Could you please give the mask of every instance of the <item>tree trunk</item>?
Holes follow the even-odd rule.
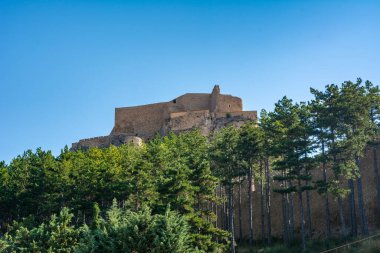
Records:
[[[305,236],[304,219],[304,213],[303,202],[302,195],[301,182],[302,181],[298,180],[298,190],[299,200],[300,216],[301,234],[302,247],[303,251],[306,251],[306,243]]]
[[[341,232],[344,236],[346,233],[346,226],[344,217],[344,213],[342,200],[341,196],[338,196],[338,203],[339,215],[339,219],[341,228]],[[332,136],[332,142],[334,149],[335,147],[335,135],[334,130],[331,130]],[[334,166],[336,163],[336,153],[335,155],[334,153],[333,158]],[[335,172],[335,178],[338,182],[339,180],[339,178],[337,174]]]
[[[266,200],[265,202],[266,206],[267,224],[267,242],[269,246],[271,243],[271,215],[270,196],[270,178],[269,167],[269,163],[268,159],[265,159],[265,168],[266,186]]]
[[[293,238],[293,234],[292,227],[293,227],[292,222],[291,202],[290,199],[290,193],[287,193],[286,196],[286,206],[287,224],[287,229],[288,239],[288,243],[292,242]]]
[[[376,148],[373,148],[373,153],[374,171],[374,176],[376,185],[377,195],[377,215],[377,223],[380,223],[380,183],[379,172],[378,165],[377,152]]]
[[[221,190],[222,206],[221,213],[222,223],[222,227],[224,230],[228,230],[227,212],[227,211],[225,195],[225,187],[222,187],[221,185]]]
[[[349,195],[350,213],[351,232],[352,237],[353,236],[356,237],[357,235],[357,230],[356,215],[355,198],[355,194],[354,183],[352,179],[350,179],[348,180],[348,184],[350,191]]]
[[[235,243],[234,224],[234,202],[233,189],[232,182],[231,185],[229,187],[229,204],[228,202],[229,208],[229,229],[231,236],[230,238],[231,242],[230,253],[235,253]]]
[[[214,204],[215,212],[214,210],[215,216],[215,228],[218,228],[218,207],[217,202],[214,202]],[[215,189],[215,200],[217,200],[217,189]]]
[[[293,196],[293,192],[289,193],[289,204],[290,220],[290,238],[292,241],[294,238],[294,213]],[[292,188],[292,184],[290,180],[289,184]]]
[[[339,220],[341,228],[341,232],[344,236],[346,233],[346,226],[344,217],[344,213],[342,200],[341,196],[339,196],[337,197],[338,201],[339,216]],[[339,180],[337,175],[335,175],[335,179],[338,180]]]
[[[308,230],[307,234],[309,239],[313,238],[312,237],[312,224],[311,207],[311,198],[310,191],[308,190],[306,191],[307,211],[307,216]]]
[[[261,160],[260,163],[260,193],[261,215],[261,239],[263,243],[265,239],[265,222],[264,205],[264,198],[263,181],[263,165]]]
[[[239,229],[239,242],[243,241],[242,240],[242,207],[241,209],[242,203],[242,197],[241,190],[242,186],[241,183],[242,185],[241,177],[239,177],[239,183],[238,192],[239,198],[238,209]]]
[[[329,199],[328,192],[326,189],[325,204],[325,215],[326,233],[326,238],[329,239],[331,238],[331,229],[330,218],[330,214]],[[322,165],[323,171],[323,181],[326,186],[327,184],[327,179],[326,164],[324,160]],[[322,142],[322,152],[323,156],[325,155],[324,146],[324,142]]]
[[[307,236],[310,240],[312,236],[312,225],[311,208],[311,201],[310,190],[306,190],[306,196],[307,214]],[[306,167],[304,168],[306,176],[307,175],[309,175],[309,172],[307,168]],[[306,186],[310,186],[309,183],[308,179],[306,182]],[[305,153],[305,159],[307,159],[307,153]]]
[[[219,216],[220,218],[220,222],[219,220],[220,227],[221,229],[225,229],[224,224],[224,205],[223,194],[222,192],[223,188],[221,184],[220,186],[219,195],[221,203],[220,204],[220,208],[219,212],[220,216]]]
[[[369,235],[368,226],[365,211],[364,201],[363,199],[362,180],[360,176],[359,177],[357,180],[358,196],[359,215],[359,219],[361,224],[361,231],[363,235]]]
[[[369,233],[368,229],[368,225],[365,212],[364,200],[363,198],[362,179],[360,173],[360,164],[359,159],[360,158],[356,157],[356,164],[359,170],[359,176],[357,179],[358,198],[359,214],[359,218],[361,225],[361,231],[363,235],[368,235]]]
[[[288,245],[289,240],[288,239],[288,225],[287,208],[287,203],[285,193],[283,193],[282,196],[282,204],[283,222],[283,239],[285,244]]]
[[[284,241],[286,245],[290,245],[289,244],[291,240],[290,229],[290,225],[291,221],[290,220],[289,201],[289,194],[287,193],[283,193],[283,210],[284,228]],[[288,186],[287,185],[287,181],[284,181],[283,184],[285,190]],[[285,176],[285,172],[283,172],[283,176]]]
[[[250,233],[249,238],[249,242],[250,252],[253,252],[253,241],[254,237],[253,232],[253,212],[252,193],[252,179],[253,175],[252,170],[252,166],[249,167],[248,176],[248,197],[249,205],[249,229]]]

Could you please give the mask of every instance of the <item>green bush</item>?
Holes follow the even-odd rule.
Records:
[[[115,201],[113,205],[107,212],[105,220],[99,216],[99,210],[97,206],[95,208],[93,225],[90,227],[86,225],[77,228],[70,224],[73,216],[67,208],[62,209],[58,217],[53,215],[49,222],[43,223],[37,227],[29,228],[21,224],[15,223],[11,229],[0,241],[0,252],[77,252],[85,253],[90,252],[94,253],[99,252],[134,252],[158,253],[169,252],[175,253],[196,252],[201,252],[196,249],[191,248],[191,243],[188,229],[188,225],[184,218],[175,212],[168,210],[162,215],[160,214],[152,215],[151,210],[145,207],[136,212],[117,207],[117,203]]]
[[[24,224],[15,223],[8,233],[0,240],[0,251],[3,252],[74,252],[79,245],[79,240],[84,232],[83,228],[76,228],[70,224],[73,217],[68,208],[63,208],[58,217],[54,214],[48,223],[43,223],[37,227],[29,228]]]
[[[190,247],[190,240],[187,222],[175,212],[167,210],[163,215],[160,214],[152,215],[150,208],[144,207],[139,211],[135,212],[117,207],[116,201],[114,204],[108,212],[105,219],[100,218],[100,224],[99,228],[89,229],[86,237],[81,241],[80,252],[158,252],[175,252],[179,253],[186,252],[197,252]]]

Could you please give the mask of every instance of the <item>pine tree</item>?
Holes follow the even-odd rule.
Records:
[[[280,158],[275,162],[276,170],[280,172],[274,179],[282,182],[282,187],[274,190],[282,194],[284,202],[284,218],[291,222],[287,222],[290,226],[284,223],[284,232],[287,239],[292,239],[293,227],[292,215],[293,215],[291,200],[288,203],[288,197],[291,197],[292,192],[297,192],[299,199],[299,203],[302,246],[303,250],[306,250],[305,225],[305,219],[303,203],[303,192],[311,189],[308,182],[312,179],[308,169],[310,161],[306,156],[314,151],[311,138],[312,132],[312,128],[310,122],[310,118],[309,107],[303,104],[293,104],[292,100],[285,97],[276,104],[274,112],[269,114],[272,119],[272,123],[276,132],[274,155]]]
[[[371,102],[366,95],[366,91],[364,86],[362,86],[362,80],[358,79],[356,83],[348,81],[343,83],[341,87],[341,103],[343,119],[340,123],[344,125],[341,127],[344,138],[342,141],[347,165],[351,162],[354,168],[350,168],[353,178],[356,178],[358,194],[359,218],[361,226],[361,233],[368,236],[368,226],[365,211],[363,196],[362,182],[360,168],[360,158],[364,155],[364,151],[371,137],[368,130],[371,128],[371,122],[368,116],[371,106]]]
[[[274,127],[272,123],[271,119],[266,111],[262,110],[260,114],[260,122],[259,126],[262,132],[263,136],[262,154],[262,159],[264,164],[265,184],[265,207],[267,220],[266,224],[267,230],[266,228],[267,234],[267,244],[270,245],[271,243],[271,197],[270,199],[271,193],[271,182],[272,180],[270,167],[270,163],[269,161],[272,154],[272,147],[274,139],[274,133],[273,129]]]
[[[228,206],[228,226],[230,234],[230,251],[231,253],[235,252],[235,247],[234,206],[234,201],[233,188],[236,183],[236,179],[242,174],[241,165],[239,162],[239,153],[237,148],[239,136],[238,130],[235,127],[232,126],[224,128],[219,132],[215,133],[215,134],[212,140],[210,151],[210,155],[213,165],[214,170],[214,174],[220,179],[221,184],[225,186],[227,190]]]
[[[316,138],[319,145],[320,154],[319,156],[323,169],[323,180],[319,182],[319,192],[325,196],[326,224],[326,237],[331,238],[330,217],[329,194],[330,193],[337,199],[339,214],[339,221],[341,228],[341,233],[344,235],[346,231],[342,199],[346,195],[348,191],[339,185],[340,179],[344,173],[341,169],[339,157],[340,157],[343,150],[340,146],[339,140],[341,139],[340,132],[341,110],[339,101],[340,97],[339,92],[339,86],[332,84],[326,86],[324,91],[320,91],[312,88],[310,90],[314,98],[312,102],[312,107],[314,122],[316,130]],[[332,168],[334,179],[329,180],[327,177],[327,168]],[[354,209],[350,208],[352,212]]]
[[[261,157],[262,147],[263,138],[261,129],[257,127],[256,123],[250,122],[243,125],[239,131],[239,137],[237,147],[239,154],[240,158],[244,163],[245,170],[244,174],[247,174],[248,182],[248,196],[249,218],[249,240],[250,250],[252,253],[253,249],[254,232],[253,229],[253,214],[252,189],[254,173],[253,169],[254,165],[258,163]]]
[[[377,151],[379,146],[380,122],[380,90],[378,86],[374,86],[370,81],[366,81],[365,84],[366,92],[366,96],[368,97],[370,105],[369,117],[372,124],[370,130],[371,138],[368,144],[372,148],[373,164],[374,176],[376,187],[377,195],[378,217],[380,221],[380,181],[378,163]]]
[[[207,138],[201,135],[199,131],[191,131],[177,135],[173,134],[162,138],[159,137],[150,144],[148,148],[150,157],[156,170],[157,186],[157,191],[160,197],[154,206],[154,210],[161,213],[165,211],[167,205],[186,217],[189,220],[192,243],[200,249],[207,251],[213,251],[223,246],[226,237],[226,233],[219,229],[215,228],[213,224],[215,217],[208,208],[208,203],[216,201],[214,195],[214,191],[217,185],[217,179],[211,172],[208,150],[208,143]]]

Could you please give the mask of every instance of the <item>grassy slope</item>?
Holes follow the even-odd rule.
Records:
[[[339,253],[380,253],[380,238],[370,240],[350,246],[352,248],[340,249]],[[256,247],[254,253],[297,253],[301,252],[300,244],[296,242],[288,247],[280,243],[275,243],[272,247],[258,246]],[[355,240],[350,240],[348,239],[346,240],[317,241],[309,244],[307,252],[320,252],[324,250],[331,249],[339,246],[344,245],[352,241],[357,241]],[[249,247],[245,244],[241,244],[237,249],[237,253],[249,253]]]

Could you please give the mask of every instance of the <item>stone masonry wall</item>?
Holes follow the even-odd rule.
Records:
[[[366,210],[366,217],[370,231],[374,231],[380,225],[379,212],[376,201],[376,188],[373,167],[373,157],[372,150],[367,150],[365,156],[360,163],[362,175],[364,202]],[[323,239],[325,231],[325,211],[324,207],[325,199],[315,191],[312,191],[311,196],[312,237],[316,238]],[[271,192],[271,208],[272,236],[281,238],[283,229],[282,208],[282,200],[280,194]],[[256,191],[253,194],[253,219],[254,235],[256,239],[261,239],[261,209],[260,203],[261,199],[260,190],[260,184],[256,181],[255,186]],[[242,192],[242,222],[243,238],[249,238],[248,200],[247,185],[244,184]],[[338,236],[339,230],[338,209],[337,200],[330,195],[330,203],[331,223],[332,233]],[[295,233],[299,233],[300,229],[299,210],[299,202],[298,195],[294,193],[293,198],[295,229]],[[239,238],[238,205],[238,190],[236,186],[234,191],[235,195],[235,219],[236,231],[235,235]],[[345,219],[347,229],[349,229],[349,206],[348,197],[343,200],[344,205]],[[356,218],[358,226],[358,231],[360,234],[360,227],[357,197],[357,187],[355,183]],[[322,171],[317,169],[314,173],[313,180],[318,180],[322,179]],[[223,213],[220,207],[218,207],[218,226],[221,226],[222,222]],[[303,194],[303,200],[305,215],[305,223],[306,221],[306,194]],[[347,187],[347,182],[345,179],[342,186]],[[266,214],[264,214],[264,222],[266,225]],[[380,156],[380,151],[377,151],[378,156]],[[332,178],[331,173],[328,177]],[[378,167],[380,165],[378,160]]]
[[[115,124],[109,136],[81,140],[73,145],[73,149],[77,149],[83,147],[95,146],[104,147],[109,146],[116,137],[122,135],[135,136],[147,140],[152,138],[157,134],[165,135],[171,132],[180,132],[196,128],[201,130],[203,134],[207,135],[212,131],[220,128],[227,124],[233,123],[237,125],[248,120],[256,120],[257,116],[255,111],[249,112],[242,111],[242,99],[229,95],[220,94],[220,87],[216,85],[211,94],[203,93],[187,93],[168,102],[159,103],[140,106],[119,108],[115,108]]]
[[[217,98],[216,111],[214,112],[241,112],[242,110],[242,101],[240,98],[228,95],[218,95]]]
[[[218,117],[224,116],[227,117],[232,113],[238,115],[243,116],[242,107],[242,99],[229,95],[223,95],[219,93],[219,88],[214,89],[213,93],[209,94],[197,93],[187,93],[169,102],[167,102],[133,107],[115,108],[115,126],[110,134],[120,134],[122,133],[139,136],[143,138],[152,138],[156,133],[167,134],[165,123],[169,119],[181,116],[181,119],[176,119],[171,125],[177,125],[177,127],[172,127],[173,130],[184,130],[199,126],[200,115],[199,114],[200,111],[207,111],[210,113],[218,113]]]
[[[208,110],[209,108],[210,94],[194,93],[190,93],[183,95],[175,99],[177,104],[182,108],[183,108],[183,111],[191,111]]]
[[[159,133],[163,124],[165,119],[164,116],[165,109],[168,107],[168,103],[160,103],[156,104],[134,107],[128,108],[116,108],[115,113],[115,126],[111,134],[118,134],[123,133],[132,135],[136,135],[140,137],[147,138],[151,138],[155,133]]]

